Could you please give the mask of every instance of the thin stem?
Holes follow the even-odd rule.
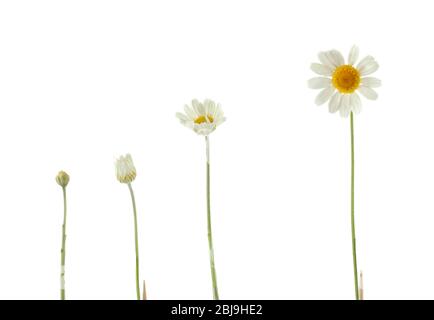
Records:
[[[135,240],[135,244],[136,264],[136,288],[137,300],[141,299],[140,289],[139,278],[139,259],[138,240],[138,236],[137,217],[137,213],[135,199],[134,193],[131,184],[132,183],[128,183],[129,190],[131,195],[132,202],[134,214],[134,224]]]
[[[144,279],[143,284],[143,300],[147,300],[146,284],[145,280]]]
[[[210,259],[210,264],[212,280],[213,290],[213,296],[214,300],[219,300],[219,297],[217,283],[217,279],[215,267],[214,256],[213,241],[212,237],[211,214],[210,188],[210,165],[209,144],[209,140],[208,136],[205,136],[206,144],[206,151],[207,181],[206,186],[207,192],[207,219],[208,235],[208,239]]]
[[[363,273],[361,270],[360,275],[360,280],[359,285],[360,283],[359,294],[359,298],[360,300],[364,300],[364,290],[363,277]]]
[[[64,209],[64,213],[62,229],[62,237],[61,258],[61,275],[60,296],[61,300],[65,300],[65,257],[66,235],[66,226],[67,208],[66,187],[62,187],[63,195]]]
[[[358,275],[357,266],[356,239],[355,223],[354,204],[354,176],[355,178],[354,169],[354,136],[353,111],[350,115],[351,137],[351,221],[352,241],[353,263],[354,270],[354,274],[355,292],[356,300],[359,300]]]

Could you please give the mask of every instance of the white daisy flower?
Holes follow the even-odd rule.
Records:
[[[118,180],[122,183],[131,183],[136,177],[136,171],[132,158],[130,154],[126,154],[125,156],[121,156],[116,160],[115,165],[116,175]]]
[[[216,129],[218,125],[222,124],[225,120],[221,106],[212,101],[207,99],[202,103],[195,99],[192,102],[192,106],[185,105],[184,110],[186,114],[180,113],[176,113],[177,117],[183,125],[191,129],[198,134],[201,135],[207,136],[211,133]]]
[[[322,77],[311,78],[308,82],[308,86],[313,89],[322,89],[316,98],[315,103],[321,105],[329,101],[329,111],[332,113],[339,111],[342,117],[347,117],[352,112],[358,114],[361,110],[361,100],[357,92],[361,93],[366,98],[372,100],[376,100],[378,96],[377,92],[373,88],[381,87],[381,82],[378,78],[366,77],[378,70],[379,66],[372,56],[366,56],[356,65],[359,55],[359,50],[357,46],[353,46],[349,54],[347,63],[346,64],[344,58],[340,52],[336,50],[332,50],[318,53],[318,57],[321,63],[313,63],[310,68]]]
[[[213,132],[219,125],[225,121],[224,115],[220,105],[208,99],[201,103],[198,100],[194,99],[191,107],[187,105],[184,106],[185,113],[176,113],[177,117],[183,125],[191,129],[198,134],[205,136],[206,154],[206,174],[207,214],[208,239],[210,262],[212,287],[213,291],[213,297],[215,300],[219,300],[214,254],[212,235],[211,216],[210,177],[210,154],[209,149],[210,141],[209,134]]]

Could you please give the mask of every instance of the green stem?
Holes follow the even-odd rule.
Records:
[[[206,151],[207,173],[207,181],[206,186],[207,192],[207,219],[208,235],[208,239],[210,259],[210,264],[212,280],[213,290],[213,296],[214,300],[219,300],[219,297],[217,283],[217,279],[215,267],[214,256],[213,241],[212,237],[211,214],[210,190],[210,168],[209,145],[209,140],[208,136],[205,136],[206,144]]]
[[[62,229],[62,237],[61,258],[61,281],[60,296],[61,300],[65,300],[65,257],[66,235],[66,225],[67,209],[66,188],[67,187],[62,187],[63,195],[64,209],[64,213]]]
[[[351,137],[351,220],[352,242],[353,264],[354,271],[354,275],[355,291],[356,300],[359,300],[358,275],[357,264],[356,241],[355,221],[354,206],[354,175],[355,177],[354,170],[354,136],[353,111],[350,115]]]
[[[137,300],[141,299],[140,289],[139,278],[139,257],[138,240],[138,236],[137,217],[137,213],[135,199],[134,193],[132,188],[131,183],[128,183],[129,190],[131,195],[132,202],[134,214],[134,224],[135,240],[135,244],[136,264],[136,288]]]

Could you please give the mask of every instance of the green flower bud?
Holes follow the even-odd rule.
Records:
[[[60,171],[56,177],[56,181],[61,187],[65,188],[68,184],[70,179],[69,175],[65,172],[64,171]]]

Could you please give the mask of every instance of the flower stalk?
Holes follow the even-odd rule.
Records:
[[[143,299],[141,300],[147,300],[147,297],[146,284],[145,280],[143,280]]]
[[[122,156],[117,159],[115,164],[116,176],[120,183],[127,184],[130,194],[132,202],[134,222],[135,249],[135,257],[136,255],[135,264],[136,295],[137,300],[141,300],[139,277],[139,259],[138,236],[137,213],[136,204],[132,183],[135,179],[137,175],[136,169],[133,162],[132,158],[130,154],[126,154],[125,156]]]
[[[61,247],[61,258],[60,279],[60,299],[65,301],[65,269],[66,247],[66,228],[67,210],[67,206],[66,187],[69,182],[69,176],[65,171],[60,171],[56,177],[56,181],[58,185],[62,187],[63,199],[63,205],[64,209],[63,216],[62,232]]]
[[[66,239],[66,226],[67,208],[66,187],[62,187],[63,195],[64,209],[64,213],[62,229],[62,237],[61,258],[61,283],[60,292],[61,300],[65,300],[65,261]]]
[[[135,250],[136,260],[135,264],[136,272],[136,290],[137,300],[141,299],[140,287],[139,280],[139,259],[138,238],[138,234],[137,217],[137,213],[135,199],[134,192],[132,188],[131,183],[128,183],[128,186],[130,193],[132,201],[134,217],[134,224],[135,244]]]
[[[214,300],[219,300],[219,296],[217,283],[217,279],[215,265],[214,254],[212,233],[211,214],[211,210],[210,187],[210,160],[209,141],[209,137],[205,135],[206,147],[206,177],[207,175],[206,183],[207,205],[207,218],[208,238],[210,261],[211,275],[212,279],[213,297]]]
[[[353,112],[351,112],[350,115],[351,142],[351,221],[352,243],[353,265],[354,272],[354,276],[355,294],[356,300],[359,300],[358,271],[357,268],[357,262],[356,239],[355,220],[354,199],[354,188],[355,172],[354,139],[354,127]]]

